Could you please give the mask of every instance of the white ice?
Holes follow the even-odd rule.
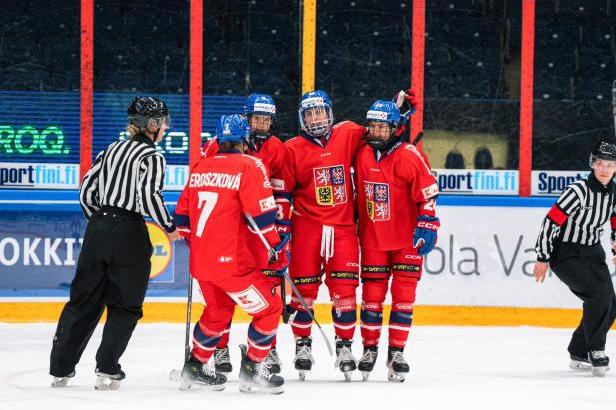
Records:
[[[571,330],[564,329],[484,327],[414,327],[405,354],[411,366],[411,373],[403,384],[387,382],[385,363],[387,343],[382,343],[376,369],[368,382],[362,382],[360,373],[356,372],[351,383],[344,382],[342,374],[333,367],[334,358],[329,357],[321,336],[315,331],[313,344],[316,364],[305,382],[300,382],[292,367],[293,345],[290,330],[284,326],[279,332],[278,347],[283,363],[283,375],[286,380],[284,394],[278,396],[246,394],[238,392],[237,372],[233,373],[224,392],[195,391],[181,392],[168,377],[170,370],[181,366],[183,356],[184,328],[182,324],[139,324],[121,363],[128,376],[119,391],[101,392],[94,390],[94,356],[100,337],[100,327],[94,335],[77,368],[77,376],[71,380],[71,386],[63,389],[51,389],[48,372],[50,347],[55,324],[0,324],[0,409],[56,409],[61,410],[84,409],[200,409],[215,410],[238,409],[283,409],[287,410],[356,409],[392,410],[423,409],[590,409],[601,410],[616,409],[616,368],[604,378],[592,377],[590,373],[569,370],[566,348]],[[236,370],[240,369],[238,343],[245,343],[246,324],[233,326],[231,334],[232,359]],[[612,330],[608,338],[608,355],[611,347],[616,360],[616,339]],[[360,338],[357,333],[354,349],[355,356],[361,355]],[[332,335],[332,326],[324,326],[328,335]]]

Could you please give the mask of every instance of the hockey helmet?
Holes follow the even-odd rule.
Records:
[[[299,114],[299,121],[301,129],[307,134],[313,137],[320,137],[329,133],[333,125],[334,119],[333,114],[332,103],[326,92],[322,90],[316,90],[304,94],[301,99],[298,112]],[[307,115],[313,118],[306,119]]]
[[[165,102],[161,99],[157,97],[135,97],[131,102],[127,110],[128,119],[129,123],[141,128],[146,128],[152,119],[156,121],[156,126],[159,130],[164,123],[167,127],[171,127],[170,117],[168,108]]]
[[[238,114],[233,114],[231,115],[225,115],[221,116],[217,125],[216,133],[217,139],[219,143],[229,142],[234,143],[240,143],[245,142],[250,133],[250,128],[245,117]]]

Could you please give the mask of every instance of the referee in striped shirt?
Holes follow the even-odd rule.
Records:
[[[613,180],[616,170],[616,145],[602,141],[594,147],[590,156],[590,164],[592,171],[587,178],[579,180],[569,185],[548,213],[542,224],[536,245],[537,259],[534,269],[534,276],[537,282],[543,282],[549,266],[559,279],[563,281],[577,297],[583,300],[583,315],[579,325],[573,334],[568,349],[571,359],[571,368],[582,369],[591,367],[594,375],[603,376],[608,368],[609,360],[605,353],[606,336],[616,317],[616,298],[609,268],[606,263],[606,255],[600,243],[600,238],[605,224],[610,218],[612,231],[611,237],[613,248],[616,247],[616,216],[615,209],[616,185]]]
[[[125,375],[118,362],[127,346],[137,322],[143,316],[142,307],[151,269],[150,258],[153,250],[143,216],[150,217],[167,231],[172,241],[180,238],[174,222],[167,209],[161,194],[166,163],[164,157],[156,150],[155,143],[160,141],[169,126],[169,115],[167,105],[158,98],[136,97],[128,108],[129,123],[126,130],[131,136],[130,140],[113,142],[100,154],[83,180],[80,191],[80,203],[88,223],[70,292],[70,299],[62,311],[54,338],[50,361],[50,373],[53,377],[52,387],[63,387],[75,373],[75,368],[106,306],[107,317],[100,346],[96,355],[96,389],[117,389]]]

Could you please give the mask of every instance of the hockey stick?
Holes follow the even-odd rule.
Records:
[[[419,132],[413,141],[412,140],[412,145],[414,145],[416,146],[421,140],[424,136],[424,134],[423,132]]]
[[[190,342],[190,328],[192,304],[193,284],[193,280],[189,271],[188,273],[187,307],[186,318],[185,337],[184,350],[184,363],[188,362],[190,358],[191,353]],[[179,381],[182,370],[172,369],[169,376],[170,380],[175,381]]]
[[[185,332],[185,346],[184,344],[185,362],[187,362],[190,358],[191,353],[190,342],[190,334],[191,316],[192,304],[193,284],[193,280],[189,271],[188,273],[188,280],[187,303],[186,323]]]
[[[289,319],[290,315],[287,309],[286,296],[286,280],[284,276],[281,279],[281,296],[283,307],[282,315],[282,319],[284,324],[288,324]]]
[[[321,326],[312,313],[308,305],[302,296],[299,291],[290,277],[287,269],[284,270],[284,278],[288,281],[291,288],[293,292],[297,297],[299,301],[302,305],[306,311],[310,318],[317,326],[326,344],[330,356],[333,356],[333,350],[331,345]],[[265,238],[263,234],[256,224],[252,216],[247,213],[244,215],[252,228],[257,234],[268,251],[270,255],[276,252],[273,249],[269,244]]]

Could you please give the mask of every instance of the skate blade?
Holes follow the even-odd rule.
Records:
[[[121,385],[121,381],[119,380],[115,380],[111,379],[108,377],[97,376],[97,379],[95,385],[95,390],[100,391],[108,391],[117,390],[119,389]]]
[[[299,370],[299,380],[303,382],[304,381],[306,380],[306,377],[309,372],[308,370]]]
[[[62,388],[67,386],[69,379],[68,377],[54,377],[52,381],[51,386],[53,388]]]
[[[609,370],[610,369],[606,366],[601,366],[603,367],[592,367],[592,372],[593,376],[598,377],[605,377],[607,370]]]
[[[367,371],[362,371],[362,377],[363,381],[368,381],[371,372]]]
[[[575,360],[571,360],[569,365],[570,369],[574,370],[583,371],[591,371],[592,367],[589,363]]]
[[[239,387],[239,391],[243,393],[260,394],[282,394],[284,391],[283,386],[267,388],[250,384],[241,383]]]
[[[172,369],[169,374],[169,380],[175,382],[179,382],[181,378],[181,370],[176,369]]]
[[[217,391],[221,391],[225,389],[225,384],[207,384],[196,381],[189,378],[181,377],[181,373],[178,380],[179,384],[178,388],[180,391],[197,390]]]
[[[351,382],[352,380],[352,371],[344,371],[343,374],[344,374],[345,382]]]
[[[405,381],[405,373],[398,373],[394,371],[391,369],[389,369],[388,374],[388,381],[393,382],[401,383]]]

